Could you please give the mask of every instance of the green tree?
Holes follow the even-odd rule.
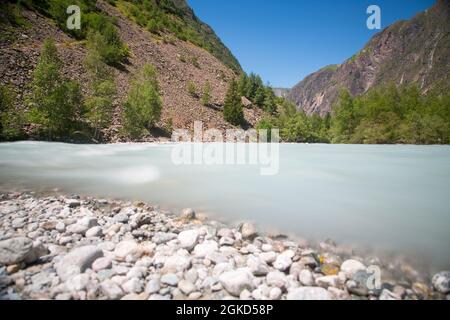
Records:
[[[338,102],[334,110],[334,117],[333,117],[331,130],[333,142],[336,143],[345,143],[349,141],[356,128],[359,123],[359,119],[357,115],[356,109],[353,98],[350,94],[348,90],[342,90],[340,93]]]
[[[242,73],[238,81],[238,92],[241,97],[244,96],[248,98],[249,89],[249,85],[250,85],[248,76],[244,73]]]
[[[276,99],[275,95],[273,91],[270,87],[266,87],[265,90],[265,96],[263,105],[263,109],[268,113],[271,114],[275,114],[277,111]]]
[[[255,96],[254,101],[253,101],[255,105],[261,108],[265,107],[264,106],[265,101],[266,97],[266,92],[264,88],[265,87],[259,87],[256,92]]]
[[[238,87],[237,82],[233,80],[230,84],[226,96],[224,106],[224,120],[234,125],[241,125],[245,122],[242,103],[241,98],[238,91]]]
[[[99,45],[101,45],[103,36],[97,32],[93,32],[88,37],[88,44],[89,52],[85,61],[85,65],[90,77],[90,88],[92,89],[91,93],[86,99],[85,103],[87,110],[87,116],[94,129],[94,138],[99,139],[101,130],[107,127],[111,122],[114,110],[113,105],[113,98],[116,93],[116,88],[113,74],[107,65],[103,62],[101,58]]]
[[[77,119],[81,114],[82,110],[81,97],[81,91],[78,83],[62,78],[60,74],[61,62],[58,57],[57,49],[53,40],[46,40],[37,65],[34,71],[31,87],[32,91],[30,98],[30,118],[31,122],[38,124],[48,138],[52,139],[70,135],[77,123]]]
[[[146,64],[140,71],[132,82],[130,91],[124,107],[124,128],[127,134],[132,138],[137,139],[148,133],[148,129],[154,126],[157,121],[161,119],[162,103],[156,70],[152,64]]]
[[[209,106],[211,103],[211,87],[209,81],[206,81],[206,82],[203,89],[202,97],[201,101],[202,105],[207,106]]]

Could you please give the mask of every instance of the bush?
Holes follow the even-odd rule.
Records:
[[[91,14],[88,19],[87,23],[89,27],[88,40],[88,46],[91,41],[96,41],[95,47],[104,62],[110,65],[116,65],[125,61],[129,54],[129,50],[125,44],[122,41],[115,26],[107,16],[96,14]]]
[[[203,104],[201,105],[208,106],[211,104],[211,89],[209,81],[207,81],[204,86],[203,91],[201,102]]]
[[[195,98],[196,98],[198,97],[197,90],[197,89],[194,83],[190,81],[189,81],[187,85],[187,90],[189,94],[190,95]]]
[[[132,82],[128,98],[125,104],[124,119],[124,128],[128,136],[135,139],[140,138],[147,133],[150,128],[158,121],[160,120],[162,107],[162,101],[160,97],[159,87],[156,70],[152,65],[146,64]]]
[[[81,104],[81,91],[78,83],[64,79],[60,75],[61,62],[58,57],[56,47],[53,40],[46,40],[38,63],[33,73],[32,90],[30,101],[31,106],[30,115],[31,122],[39,125],[41,129],[48,138],[52,139],[59,138],[70,135],[71,131],[76,126],[77,118],[82,113]]]
[[[228,89],[225,100],[224,107],[224,120],[234,125],[241,125],[245,122],[242,103],[241,98],[238,92],[238,87],[236,81],[232,81]]]

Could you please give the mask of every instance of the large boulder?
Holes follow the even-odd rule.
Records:
[[[44,255],[48,252],[41,244],[37,245],[34,245],[32,240],[28,238],[24,237],[17,237],[9,239],[0,241],[0,265],[8,265],[17,264],[22,262],[31,263],[37,260],[40,256]]]

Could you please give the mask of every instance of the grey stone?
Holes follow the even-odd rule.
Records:
[[[440,292],[444,294],[446,294],[450,292],[450,271],[442,271],[433,276],[432,281],[432,283],[435,289]]]
[[[194,210],[190,208],[187,208],[183,210],[182,214],[182,218],[189,220],[192,220],[196,218],[196,215]]]
[[[120,288],[120,286],[113,281],[109,279],[108,279],[103,282],[102,282],[100,287],[102,291],[107,297],[108,298],[112,300],[117,300],[119,299],[125,295],[124,291]]]
[[[249,290],[253,290],[254,288],[253,280],[253,276],[249,270],[245,268],[241,268],[236,270],[223,273],[219,278],[220,282],[227,292],[236,297],[239,297],[241,292],[246,289]]]
[[[249,223],[243,223],[240,228],[240,231],[244,239],[249,239],[251,240],[255,238],[258,234],[258,232],[256,228],[253,224]]]
[[[150,294],[153,294],[159,292],[160,288],[160,279],[151,279],[147,284],[145,289],[145,293],[146,292]]]
[[[345,261],[344,261],[341,266],[340,269],[346,276],[349,279],[353,278],[353,277],[356,273],[357,272],[361,270],[366,270],[366,267],[360,262],[356,260],[350,259]]]
[[[171,286],[177,286],[179,279],[177,275],[172,273],[169,273],[162,276],[160,282],[161,280],[161,283]]]
[[[92,267],[92,268],[94,271],[98,271],[102,270],[109,269],[112,267],[112,260],[108,257],[104,257],[97,259],[93,262]]]
[[[103,252],[95,246],[83,246],[85,247],[80,247],[73,250],[62,258],[62,260],[56,264],[57,273],[61,280],[66,281],[71,277],[78,274],[83,273],[86,269],[90,268],[93,262],[97,259],[103,257]]]
[[[287,279],[286,275],[282,272],[278,271],[273,271],[269,273],[268,273],[266,277],[266,279],[267,285],[280,288],[284,288],[286,287],[288,282]]]
[[[194,251],[194,255],[199,258],[203,258],[210,254],[211,254],[217,251],[219,247],[216,241],[211,240],[207,240],[202,243],[195,246]]]
[[[30,239],[23,237],[17,237],[9,239],[0,241],[0,264],[4,265],[8,265],[17,264],[26,260],[33,254],[33,243]]]
[[[287,300],[331,300],[331,296],[329,292],[323,288],[317,287],[301,287],[299,288],[294,288],[290,290],[289,291],[287,295]]]
[[[199,231],[194,229],[195,230],[189,230],[183,231],[178,235],[178,239],[181,245],[181,247],[187,250],[191,251],[197,244],[199,236]]]

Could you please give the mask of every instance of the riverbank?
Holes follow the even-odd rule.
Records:
[[[260,234],[252,224],[246,223],[234,227],[196,216],[193,210],[187,209],[180,215],[164,211],[155,206],[144,203],[61,195],[39,195],[27,192],[0,193],[0,266],[0,299],[132,299],[136,300],[187,299],[368,299],[449,299],[450,272],[442,273],[432,278],[418,272],[408,265],[399,265],[402,261],[381,261],[378,257],[355,257],[350,250],[341,248],[330,241],[322,242],[317,249],[305,242],[299,243],[285,237]],[[376,279],[378,266],[382,278]]]

